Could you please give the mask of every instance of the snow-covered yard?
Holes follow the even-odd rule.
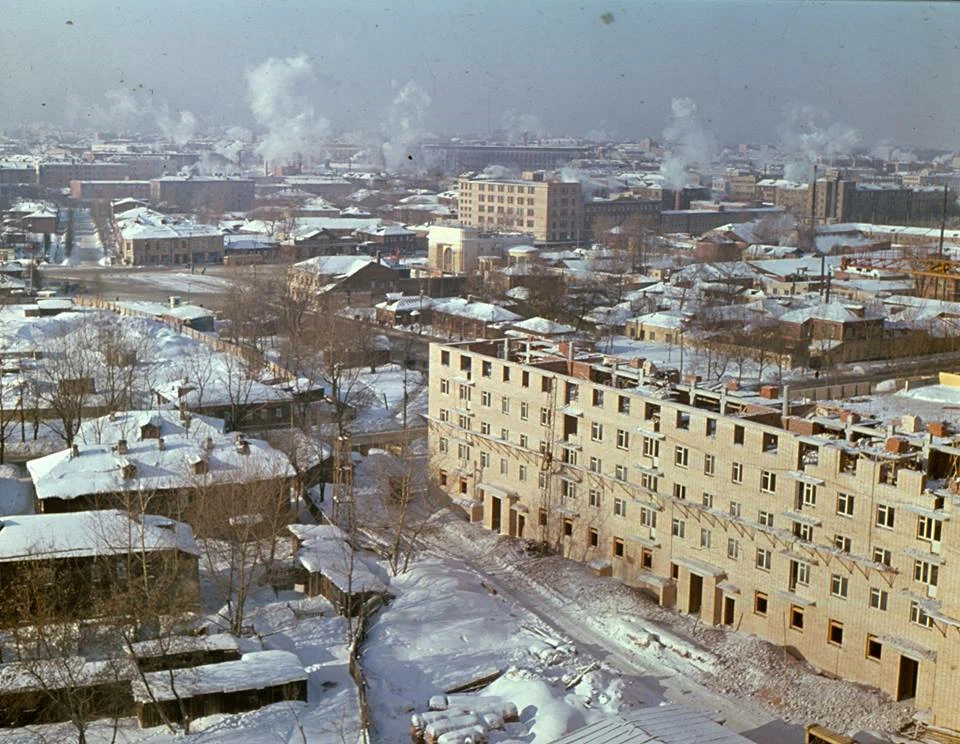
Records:
[[[476,708],[493,699],[515,704],[520,720],[489,734],[489,742],[549,742],[568,731],[616,711],[623,703],[620,677],[588,655],[578,654],[574,646],[530,613],[492,590],[467,566],[444,558],[427,556],[413,564],[409,572],[393,579],[390,588],[397,598],[380,611],[370,627],[362,659],[367,675],[376,742],[393,743],[408,742],[411,713],[424,711],[430,698],[496,670],[506,672],[482,692],[456,695],[457,705]]]

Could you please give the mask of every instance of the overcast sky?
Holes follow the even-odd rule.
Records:
[[[550,134],[582,134],[599,129],[619,138],[660,136],[669,119],[671,98],[687,97],[695,101],[705,124],[721,142],[775,141],[786,105],[805,104],[824,108],[837,123],[858,129],[866,147],[887,139],[903,145],[960,148],[960,9],[951,3],[871,2],[728,2],[724,0],[596,3],[559,0],[424,0],[390,3],[355,0],[335,3],[318,0],[70,0],[3,0],[4,27],[0,37],[0,126],[43,120],[59,123],[104,114],[107,91],[132,87],[173,112],[185,108],[206,124],[253,125],[245,74],[270,57],[309,56],[315,74],[307,92],[317,114],[341,130],[374,129],[387,119],[390,102],[405,83],[414,79],[432,98],[423,123],[427,129],[442,133],[483,132],[500,124],[505,112],[534,117]]]

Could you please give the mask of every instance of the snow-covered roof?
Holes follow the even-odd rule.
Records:
[[[353,550],[346,541],[334,539],[310,539],[297,551],[296,559],[309,573],[320,573],[341,591],[355,593],[387,591],[385,585],[370,568],[360,554]]]
[[[392,297],[388,296],[388,299],[376,305],[377,308],[395,312],[400,312],[426,310],[432,307],[433,302],[433,298],[425,296],[413,295],[404,295],[397,297]]]
[[[221,483],[252,482],[293,475],[292,467],[284,454],[275,450],[264,440],[247,439],[248,451],[236,446],[234,439],[227,436],[211,437],[212,446],[206,446],[189,435],[164,437],[162,450],[158,440],[141,440],[127,439],[127,453],[117,453],[114,443],[77,445],[78,455],[69,449],[29,461],[27,467],[39,499],[55,498],[72,499],[87,495],[145,491],[163,491]],[[193,466],[200,459],[207,463],[206,474],[197,475]]]
[[[351,276],[372,263],[377,262],[374,258],[366,256],[333,255],[335,256],[319,256],[294,264],[295,269],[306,271],[322,276],[345,278]]]
[[[89,557],[107,555],[126,554],[134,544],[136,550],[151,552],[176,549],[199,556],[191,528],[184,523],[150,515],[144,516],[142,523],[124,511],[111,509],[54,514],[17,515],[3,518],[0,522],[0,562],[19,561],[27,559]]]
[[[344,217],[298,217],[296,221],[296,226],[291,232],[291,237],[300,238],[320,230],[344,232],[352,232],[360,230],[373,231],[382,224],[382,220],[378,218]]]
[[[685,706],[670,704],[649,707],[612,716],[581,728],[556,740],[554,744],[633,744],[640,742],[648,744],[748,744],[749,740],[693,709]]]
[[[802,274],[811,279],[821,277],[821,256],[804,256],[802,257],[752,261],[746,262],[761,273],[771,277],[783,280],[789,277]],[[841,264],[841,256],[827,256],[823,259],[827,272]]]
[[[809,320],[817,320],[841,323],[856,322],[882,317],[867,312],[862,316],[851,310],[849,306],[839,302],[829,302],[791,311],[780,316],[780,320],[784,322],[801,324]]]
[[[681,330],[687,325],[687,318],[681,313],[665,311],[661,311],[635,317],[630,322],[640,325]]]
[[[549,335],[560,335],[573,333],[577,330],[571,326],[563,324],[538,316],[521,321],[512,325],[514,329],[536,334]]]
[[[235,637],[227,633],[215,633],[207,636],[193,636],[187,635],[169,636],[162,639],[149,640],[133,643],[127,651],[136,659],[140,659],[195,652],[217,650],[224,651],[239,650],[239,645]]]
[[[296,654],[288,651],[270,650],[246,653],[238,660],[187,668],[146,673],[142,679],[136,677],[131,683],[134,700],[140,704],[206,695],[272,687],[306,680],[308,675]]]
[[[194,320],[215,316],[214,311],[197,305],[189,304],[181,304],[174,307],[166,303],[147,301],[120,301],[117,305],[134,311],[153,316],[176,318],[182,320]]]
[[[246,405],[252,405],[293,400],[293,395],[290,390],[280,385],[268,385],[249,378],[230,378],[230,370],[225,370],[226,376],[211,376],[204,385],[202,392],[199,387],[188,381],[175,380],[156,386],[155,390],[164,400],[174,403],[184,402],[189,409],[201,409],[205,407],[231,405],[241,401]]]
[[[362,228],[356,231],[360,235],[368,235],[381,237],[398,236],[407,236],[416,234],[402,225],[392,224],[383,224],[371,229],[366,228]]]
[[[124,212],[116,218],[121,237],[125,240],[166,239],[179,239],[193,237],[210,237],[222,235],[222,231],[216,226],[199,223],[186,219],[176,219],[164,214],[142,207]]]
[[[456,297],[447,299],[435,299],[433,306],[433,312],[480,320],[490,323],[498,323],[518,321],[523,317],[495,304],[479,301],[472,301],[465,298]]]
[[[62,689],[78,685],[131,679],[135,674],[133,663],[127,660],[88,661],[78,656],[67,656],[49,660],[17,661],[0,665],[0,687],[5,693]]]
[[[277,247],[277,241],[271,237],[265,235],[255,234],[242,234],[224,235],[224,242],[225,248],[232,250],[268,250]]]
[[[217,418],[191,414],[187,423],[177,410],[163,409],[159,410],[133,411],[112,414],[83,421],[77,435],[78,442],[90,444],[114,444],[122,438],[129,441],[140,440],[142,428],[148,425],[159,429],[159,435],[165,439],[176,436],[190,438],[201,443],[207,436],[216,437],[224,435],[224,422]]]
[[[315,541],[319,541],[332,540],[342,542],[347,540],[347,534],[339,527],[332,524],[306,524],[294,523],[287,526],[288,531],[304,543]]]

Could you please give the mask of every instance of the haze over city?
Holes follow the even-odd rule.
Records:
[[[388,4],[363,1],[343,5],[311,2],[94,2],[78,4],[56,0],[38,5],[14,0],[5,4],[0,124],[8,126],[40,121],[70,125],[149,124],[148,115],[111,108],[117,90],[133,94],[141,106],[169,112],[191,111],[200,126],[256,126],[247,91],[246,74],[269,58],[308,58],[313,71],[299,82],[306,102],[336,132],[377,131],[388,118],[389,102],[412,80],[430,97],[422,121],[425,132],[483,134],[521,117],[529,129],[553,135],[600,135],[622,139],[658,135],[666,125],[673,97],[695,100],[707,127],[720,142],[775,142],[793,107],[812,106],[823,111],[827,122],[859,131],[860,142],[869,148],[885,140],[906,147],[949,147],[957,145],[960,104],[951,93],[960,87],[960,10],[950,3],[790,2],[671,2],[616,5],[577,2],[527,3],[485,2]]]

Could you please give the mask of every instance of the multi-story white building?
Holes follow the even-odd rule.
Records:
[[[906,415],[896,430],[843,411],[786,402],[774,388],[758,393],[708,389],[651,378],[640,365],[598,355],[575,354],[568,344],[503,340],[432,345],[429,410],[431,471],[437,483],[478,522],[504,535],[535,539],[653,596],[663,605],[781,644],[825,672],[880,688],[896,699],[914,698],[918,708],[931,710],[935,725],[960,729],[960,710],[953,704],[960,657],[960,573],[950,565],[960,540],[955,514],[960,498],[950,487],[960,456],[946,425],[938,422],[922,430],[918,418]]]
[[[547,180],[543,172],[524,172],[523,179],[460,178],[458,182],[459,198],[459,219],[463,225],[488,230],[501,230],[532,233],[537,241],[562,242],[579,240],[582,228],[583,208],[580,183]]]

